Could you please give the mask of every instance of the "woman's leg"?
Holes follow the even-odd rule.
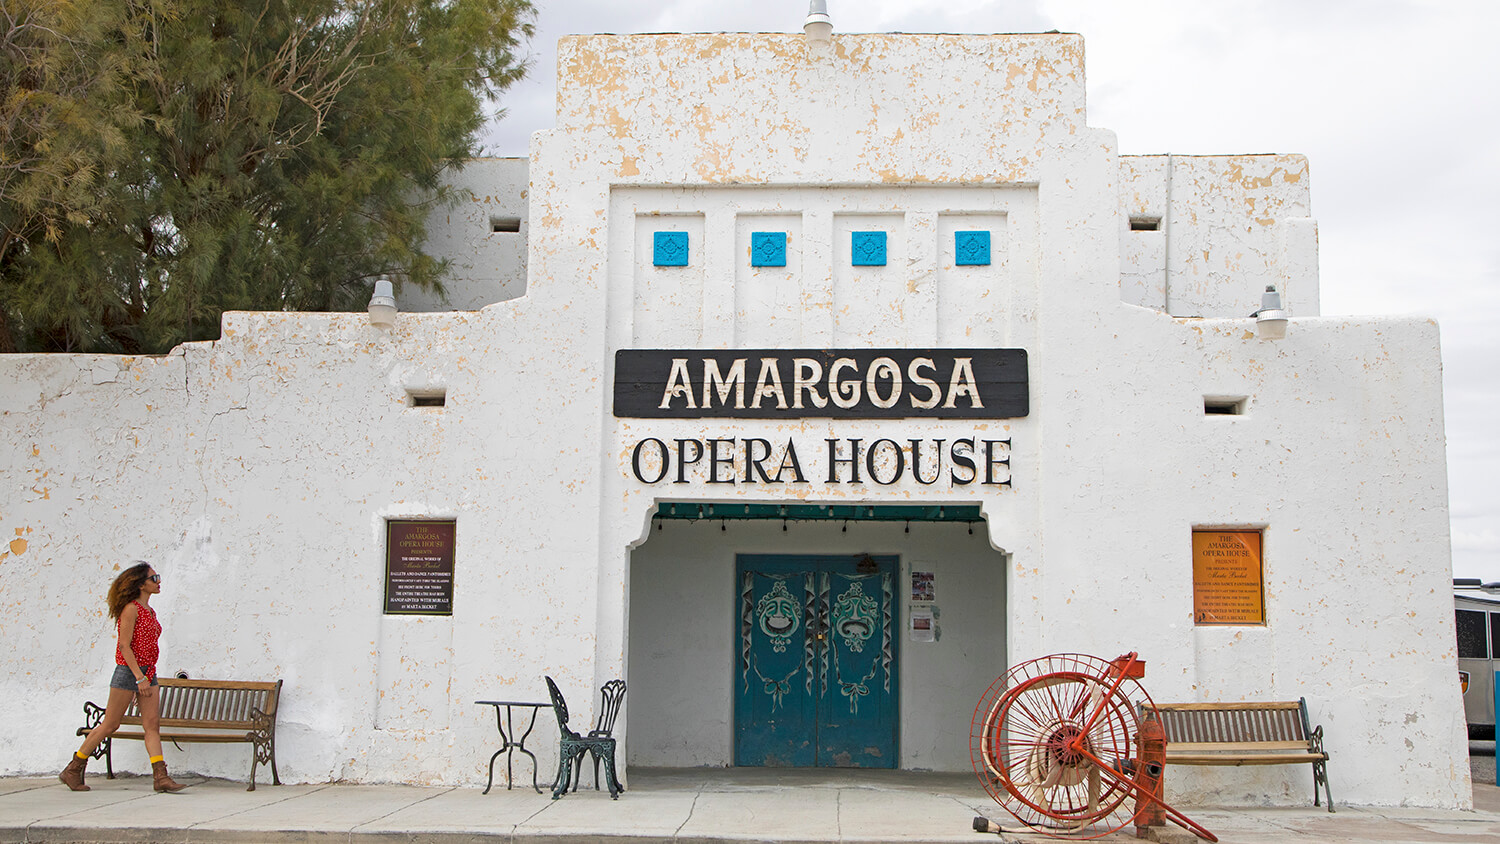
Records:
[[[86,736],[78,752],[79,757],[86,757],[92,754],[104,740],[112,735],[117,730],[126,711],[135,693],[131,691],[111,687],[103,719]]]
[[[87,791],[91,789],[84,783],[85,770],[88,759],[101,743],[111,736],[119,726],[134,694],[133,691],[111,686],[105,712],[99,723],[87,734],[80,748],[59,775],[59,779],[73,791]]]
[[[145,745],[149,758],[154,761],[163,755],[159,724],[160,704],[160,691],[157,685],[149,685],[137,693],[139,710],[141,714]]]
[[[159,726],[160,702],[160,688],[153,685],[139,693],[138,700],[141,715],[145,742],[152,767],[154,790],[160,792],[177,792],[186,787],[171,778],[163,758]]]

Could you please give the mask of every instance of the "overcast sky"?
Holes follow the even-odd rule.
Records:
[[[828,0],[835,32],[1077,32],[1086,38],[1088,125],[1116,131],[1122,154],[1305,153],[1311,160],[1313,214],[1319,225],[1323,315],[1411,314],[1435,317],[1441,324],[1454,573],[1500,582],[1500,340],[1500,95],[1499,2],[1488,0],[931,0]],[[631,0],[536,0],[540,10],[529,78],[504,95],[505,116],[492,125],[485,141],[488,154],[526,156],[530,133],[554,126],[556,40],[563,35],[602,32],[801,31],[806,0],[655,2]],[[1391,454],[1391,466],[1400,472],[1404,456]]]

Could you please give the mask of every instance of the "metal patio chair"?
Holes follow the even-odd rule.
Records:
[[[601,702],[594,729],[590,730],[585,738],[612,738],[612,733],[626,690],[625,681],[615,678],[600,687]],[[581,784],[581,768],[584,758],[580,755],[575,759],[574,778],[572,789],[575,793]],[[599,755],[595,753],[591,755],[593,762],[595,789],[599,791]]]
[[[552,794],[553,799],[558,799],[568,792],[576,762],[580,769],[583,753],[592,754],[596,764],[602,759],[604,765],[604,771],[611,798],[616,799],[622,790],[617,779],[615,759],[616,740],[611,736],[589,734],[585,737],[568,727],[569,713],[564,697],[551,677],[547,675],[546,682],[560,732],[559,770]],[[612,730],[614,720],[611,716],[608,727]],[[623,696],[623,682],[620,682],[620,695]]]

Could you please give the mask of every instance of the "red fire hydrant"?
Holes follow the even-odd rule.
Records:
[[[1137,829],[1137,837],[1144,837],[1144,828],[1154,826],[1166,826],[1166,812],[1163,804],[1166,732],[1150,710],[1144,712],[1139,727],[1137,742],[1138,753],[1137,770],[1137,781],[1142,789],[1155,797],[1155,801],[1136,796],[1134,822]]]

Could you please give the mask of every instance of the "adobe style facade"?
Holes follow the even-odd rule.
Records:
[[[277,753],[282,780],[481,784],[498,737],[484,699],[547,700],[543,675],[555,677],[583,725],[606,679],[629,683],[618,732],[624,776],[632,766],[844,765],[967,771],[969,726],[978,697],[1010,664],[1056,652],[1141,653],[1157,701],[1306,699],[1331,755],[1332,790],[1342,804],[1468,806],[1465,732],[1455,672],[1438,326],[1425,319],[1322,316],[1308,161],[1299,155],[1120,156],[1114,134],[1086,123],[1083,42],[1078,35],[837,35],[829,46],[782,34],[574,36],[560,42],[557,128],[535,134],[527,160],[478,160],[454,177],[475,196],[434,220],[433,246],[455,262],[447,301],[403,291],[394,328],[372,327],[366,314],[226,313],[221,338],[153,357],[58,355],[0,357],[0,440],[7,483],[0,491],[0,627],[9,642],[0,681],[21,702],[27,730],[7,736],[0,773],[51,772],[75,746],[83,700],[102,698],[114,647],[102,593],[118,568],[144,558],[162,573],[163,675],[284,680]],[[1307,803],[1308,766],[1169,770],[1168,798],[1186,804]],[[172,769],[241,777],[243,747],[168,748]],[[1291,316],[1284,338],[1262,338],[1253,316],[1270,284]],[[555,726],[544,711],[530,740],[548,780],[556,758]]]

